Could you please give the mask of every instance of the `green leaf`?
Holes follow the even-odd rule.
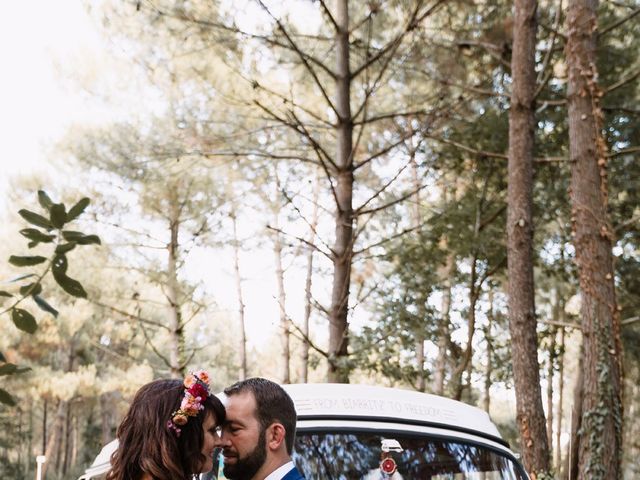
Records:
[[[7,283],[15,283],[24,279],[32,277],[35,277],[36,275],[32,273],[28,273],[30,274],[24,274],[14,278],[8,281],[10,282]]]
[[[61,254],[57,254],[53,261],[52,270],[53,277],[63,290],[73,296],[83,298],[87,298],[87,293],[79,282],[67,276],[66,273],[68,267],[68,263],[65,255]]]
[[[75,231],[65,230],[61,232],[66,241],[75,242],[80,245],[97,244],[101,244],[100,238],[96,235],[86,235],[81,232]]]
[[[51,243],[57,237],[54,235],[50,235],[42,232],[36,228],[24,228],[19,232],[22,236],[34,241],[44,243]]]
[[[50,219],[51,223],[54,227],[59,229],[62,228],[67,221],[67,215],[66,210],[64,204],[55,204],[51,207],[50,212]]]
[[[35,283],[31,283],[20,287],[20,292],[21,296],[32,295],[37,295],[42,292],[42,285],[39,283],[33,284]]]
[[[4,291],[0,291],[0,297],[12,297],[13,295],[8,292]]]
[[[67,223],[73,220],[83,213],[86,208],[90,203],[90,198],[84,197],[73,206],[69,211],[67,215]]]
[[[37,229],[31,228],[28,228],[20,230],[20,234],[29,239],[36,242],[47,243],[51,243],[55,239],[55,235],[46,234]]]
[[[18,374],[31,370],[31,367],[23,367],[10,363],[5,363],[2,365],[0,365],[0,376]]]
[[[84,233],[77,231],[68,230],[64,230],[61,232],[64,239],[68,241],[76,241],[84,237],[85,235]]]
[[[49,220],[44,217],[43,216],[25,209],[21,209],[18,213],[28,222],[37,226],[50,230],[53,228]]]
[[[16,374],[14,373],[20,373],[22,370],[16,365],[12,363],[5,363],[2,365],[0,365],[0,376]]]
[[[0,389],[0,403],[2,403],[10,406],[14,406],[17,404],[16,403],[12,396],[5,390],[1,388]]]
[[[11,256],[9,259],[9,263],[13,264],[13,265],[21,267],[26,266],[31,266],[39,264],[44,262],[48,259],[46,257],[38,256]]]
[[[37,324],[34,317],[28,311],[17,308],[13,308],[12,311],[12,319],[17,328],[28,333],[33,334],[37,329]]]
[[[58,245],[55,250],[55,253],[60,254],[64,254],[72,250],[76,247],[77,243],[75,242],[68,242],[70,243],[62,244]]]
[[[38,200],[41,206],[47,210],[50,211],[50,210],[54,203],[53,202],[45,191],[41,190],[37,191],[38,196]]]
[[[36,304],[44,311],[50,313],[55,317],[57,317],[59,313],[59,312],[46,301],[41,297],[36,294],[32,296],[32,297]]]
[[[4,363],[6,364],[0,365],[0,376],[9,375],[14,374],[17,370],[18,369],[17,365],[10,363]]]
[[[100,246],[101,242],[100,238],[96,235],[87,235],[76,241],[76,242],[81,245],[98,244]]]

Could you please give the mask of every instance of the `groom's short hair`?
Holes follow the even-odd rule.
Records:
[[[256,415],[261,427],[261,436],[268,427],[276,422],[281,423],[285,429],[285,443],[288,455],[292,454],[295,435],[297,416],[294,404],[291,398],[283,388],[276,383],[264,378],[259,377],[255,377],[237,382],[224,390],[225,395],[230,396],[247,392],[248,391],[252,393],[256,401]]]

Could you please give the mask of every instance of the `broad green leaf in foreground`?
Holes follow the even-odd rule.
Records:
[[[37,329],[37,324],[34,317],[28,311],[21,309],[17,308],[13,308],[11,312],[12,312],[12,319],[17,328],[28,333],[33,334]]]
[[[43,263],[48,259],[42,256],[18,256],[12,255],[9,259],[9,263],[13,264],[13,265],[21,267],[26,266],[31,266]]]
[[[0,389],[0,403],[2,403],[10,406],[14,406],[17,404],[16,403],[12,396],[5,390],[1,388]]]

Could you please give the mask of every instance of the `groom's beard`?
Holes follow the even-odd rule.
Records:
[[[231,480],[251,480],[265,462],[266,458],[266,428],[260,435],[256,448],[243,458],[237,457],[235,464],[224,464],[223,472],[225,477]]]

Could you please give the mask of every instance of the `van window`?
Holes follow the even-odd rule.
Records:
[[[516,462],[501,452],[482,445],[462,442],[458,440],[395,432],[320,432],[298,431],[294,455],[294,461],[307,480],[376,480],[380,479],[403,480],[527,480]],[[386,470],[384,476],[382,466],[384,461]]]

